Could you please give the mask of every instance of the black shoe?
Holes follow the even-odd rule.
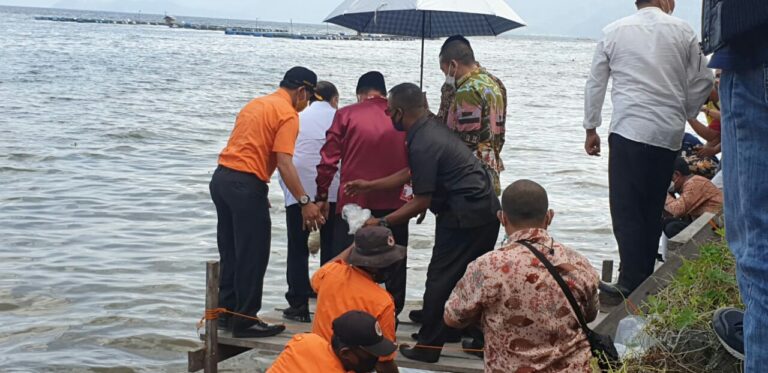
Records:
[[[484,347],[484,342],[476,339],[466,340],[462,342],[462,347],[465,353],[479,357],[482,359],[484,358],[484,353],[481,351],[466,351],[469,350],[482,350]]]
[[[245,328],[233,327],[232,334],[234,338],[262,338],[274,336],[281,333],[285,330],[285,325],[270,325],[262,321],[252,321],[252,326]]]
[[[715,333],[726,351],[739,360],[743,362],[744,358],[743,323],[743,319],[744,313],[738,309],[732,308],[719,308],[714,314],[712,324]]]
[[[303,305],[299,307],[290,307],[284,310],[282,315],[284,319],[305,323],[312,323],[310,316],[309,310],[307,305]]]
[[[411,348],[406,345],[401,345],[399,350],[402,355],[408,359],[420,361],[428,363],[435,363],[439,360],[441,351],[440,349],[433,349],[421,348],[417,347]]]
[[[629,289],[623,285],[618,283],[610,284],[612,283],[607,283],[600,281],[599,288],[600,292],[599,296],[600,306],[616,306],[624,302],[625,299],[631,294],[634,289]]]
[[[458,343],[462,341],[462,337],[459,333],[455,334],[451,333],[446,339],[446,343]],[[411,338],[417,341],[419,340],[419,333],[417,332],[418,333],[413,333],[411,334]]]
[[[409,318],[412,322],[416,323],[421,324],[423,319],[423,310],[419,309],[420,310],[413,310],[409,312]]]

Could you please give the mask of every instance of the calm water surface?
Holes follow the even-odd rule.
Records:
[[[186,352],[197,345],[194,326],[203,311],[204,261],[218,258],[215,239],[215,210],[208,193],[208,183],[239,109],[252,98],[272,92],[286,69],[301,63],[340,87],[342,104],[352,104],[357,77],[370,69],[381,70],[392,87],[399,82],[419,80],[419,42],[300,41],[226,36],[222,33],[154,27],[42,22],[31,19],[36,15],[69,15],[73,12],[0,7],[0,369],[4,372],[38,371],[77,372],[179,372],[185,370]],[[591,41],[509,37],[472,39],[479,61],[507,84],[510,99],[507,140],[503,155],[507,169],[502,176],[504,183],[527,177],[545,185],[557,214],[551,229],[556,237],[587,255],[597,268],[602,259],[616,259],[607,202],[607,159],[588,158],[583,151],[582,109],[583,87],[594,47]],[[284,305],[286,243],[282,192],[273,179],[270,192],[273,226],[272,252],[265,285],[265,310]],[[409,299],[420,299],[433,238],[434,218],[429,218],[423,226],[411,225]],[[425,85],[432,106],[437,108],[443,77],[436,64],[440,41],[427,41]],[[270,358],[253,354],[224,365],[229,370],[259,371]]]

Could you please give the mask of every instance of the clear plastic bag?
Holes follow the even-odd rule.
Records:
[[[655,340],[644,331],[647,324],[647,320],[640,316],[631,315],[624,318],[620,321],[617,327],[615,342],[617,349],[620,353],[622,359],[628,355],[638,356],[642,354],[655,344]]]
[[[321,240],[320,231],[316,230],[309,233],[307,245],[308,245],[308,249],[310,254],[315,255],[320,251],[321,245]]]
[[[362,209],[359,205],[355,204],[348,204],[343,207],[342,212],[342,218],[348,222],[349,228],[349,234],[354,235],[363,225],[367,220],[371,218],[371,211],[368,209]]]

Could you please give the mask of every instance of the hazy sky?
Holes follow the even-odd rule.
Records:
[[[295,22],[308,23],[319,23],[343,0],[94,0],[0,0],[0,4],[7,5],[49,7],[74,9],[105,10],[135,13],[139,11],[146,13],[198,16],[207,17],[246,19],[287,22],[291,19]],[[599,36],[601,28],[613,20],[632,13],[634,9],[634,0],[506,0],[530,26],[513,32],[524,34],[538,34],[591,37]],[[678,0],[675,15],[688,21],[698,31],[700,23],[701,0]]]

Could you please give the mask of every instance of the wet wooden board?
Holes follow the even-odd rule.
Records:
[[[279,353],[290,340],[294,334],[311,332],[311,323],[302,323],[286,320],[281,317],[282,309],[278,309],[259,315],[266,323],[286,324],[286,331],[277,336],[266,338],[233,338],[230,331],[218,330],[218,344],[223,345]],[[478,373],[483,372],[483,362],[480,358],[461,351],[461,343],[450,343],[445,345],[440,360],[436,363],[427,363],[411,360],[398,355],[396,360],[399,367],[445,372],[470,373]],[[415,341],[411,338],[411,334],[418,332],[419,326],[407,319],[408,313],[419,306],[416,302],[408,302],[405,308],[399,317],[400,321],[396,334],[398,343],[414,345]],[[310,310],[314,311],[314,299],[310,305]],[[201,341],[206,337],[201,335]]]

